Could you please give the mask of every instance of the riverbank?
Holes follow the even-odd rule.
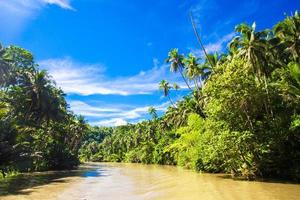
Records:
[[[202,174],[176,167],[170,166],[147,165],[123,163],[86,163],[76,170],[56,172],[47,172],[24,174],[20,177],[12,178],[9,183],[11,185],[6,185],[7,192],[3,193],[3,182],[0,187],[1,191],[0,196],[0,200],[36,200],[40,199],[47,200],[64,200],[85,199],[92,200],[96,199],[113,200],[118,199],[127,200],[181,200],[212,199],[216,200],[227,199],[254,199],[258,200],[275,199],[281,200],[286,199],[295,200],[300,198],[300,185],[296,184],[240,181],[229,179],[220,174]]]

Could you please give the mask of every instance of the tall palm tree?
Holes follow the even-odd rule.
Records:
[[[202,81],[206,81],[211,75],[213,73],[215,73],[215,69],[218,64],[226,62],[227,58],[228,60],[227,56],[224,55],[226,54],[219,55],[217,52],[213,54],[209,54],[206,56],[210,59],[205,59],[205,62],[200,65],[201,75],[201,79]]]
[[[175,73],[179,71],[185,83],[190,90],[192,90],[192,89],[189,84],[184,74],[184,69],[185,69],[183,61],[184,57],[183,55],[179,55],[178,50],[178,49],[174,48],[176,49],[172,49],[168,54],[168,58],[166,60],[167,63],[171,63],[170,70],[171,72],[175,72]]]
[[[80,146],[80,143],[83,136],[83,134],[87,129],[87,125],[85,121],[83,116],[79,115],[81,116],[76,116],[76,117],[72,119],[70,126],[70,133],[69,133],[71,137],[69,138],[68,139],[69,146],[70,148],[73,152],[77,152]]]
[[[180,88],[180,86],[178,84],[174,83],[173,84],[173,89],[175,90],[179,90]]]
[[[61,95],[56,93],[56,88],[53,88],[52,84],[46,72],[47,71],[40,71],[35,74],[33,78],[34,78],[31,87],[32,85],[32,99],[31,99],[34,107],[33,108],[37,114],[38,121],[44,119],[47,121],[51,120],[49,119],[54,119],[59,120],[60,116],[59,117],[60,105],[61,107],[60,102]]]
[[[235,27],[236,31],[240,33],[240,36],[235,37],[230,44],[230,49],[234,56],[240,57],[247,60],[251,67],[259,82],[263,83],[265,85],[265,89],[267,96],[266,102],[264,102],[265,108],[267,113],[269,112],[273,118],[273,113],[272,108],[269,108],[270,101],[267,78],[271,73],[270,66],[268,60],[269,52],[270,46],[269,48],[268,38],[270,34],[270,30],[259,31],[261,32],[256,32],[256,23],[254,22],[251,27],[247,24],[243,23]]]
[[[14,105],[15,111],[24,113],[24,119],[28,122],[34,122],[38,126],[44,121],[48,123],[50,119],[51,120],[56,120],[60,121],[65,117],[66,103],[64,99],[64,95],[62,91],[54,87],[47,74],[45,71],[38,71],[27,71],[24,73],[21,81],[19,87],[14,87],[10,92],[11,96],[10,103]]]
[[[229,46],[232,53],[233,51],[234,56],[237,56],[247,60],[251,66],[254,72],[261,81],[263,76],[267,76],[269,73],[267,58],[266,56],[268,51],[268,47],[267,38],[270,32],[267,30],[259,32],[256,32],[256,23],[254,22],[251,27],[244,23],[237,25],[235,29],[240,35],[235,37],[231,42]]]
[[[187,96],[178,102],[178,103],[177,107],[170,107],[167,111],[164,117],[164,120],[166,123],[167,124],[172,127],[172,126],[179,127],[184,125],[185,123],[186,125],[187,119],[189,114],[194,112],[198,109],[195,108],[197,107],[196,103],[191,96]]]
[[[167,96],[171,104],[175,107],[175,105],[173,101],[171,99],[169,93],[170,93],[170,89],[172,88],[166,80],[162,80],[159,84],[159,89],[163,91],[163,94],[166,98]]]
[[[286,60],[290,60],[288,55],[291,55],[293,60],[299,62],[300,60],[300,16],[298,12],[296,11],[294,15],[295,16],[290,16],[286,17],[286,19],[277,24],[273,29],[276,38],[278,38],[276,46],[281,49],[281,57]]]
[[[203,107],[202,98],[203,100],[202,91],[202,83],[211,73],[212,66],[206,63],[201,64],[197,61],[200,60],[193,55],[194,54],[189,54],[187,58],[184,60],[186,68],[187,76],[194,81],[195,86],[196,90],[195,89],[192,93],[194,99],[201,111],[200,114],[204,117]]]
[[[188,78],[194,81],[195,88],[198,90],[200,89],[201,82],[200,78],[202,74],[202,70],[199,63],[198,62],[199,58],[195,57],[194,55],[190,53],[187,58],[186,57],[183,61],[185,65],[186,69],[186,74]]]
[[[154,120],[156,120],[158,116],[157,115],[157,110],[152,106],[151,105],[148,109],[148,113],[151,115]]]

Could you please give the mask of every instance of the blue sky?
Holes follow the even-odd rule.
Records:
[[[42,69],[47,69],[56,82],[67,94],[67,100],[71,108],[75,113],[83,115],[92,125],[104,125],[111,126],[137,122],[150,117],[147,112],[148,106],[155,106],[159,113],[163,113],[169,104],[158,90],[158,82],[163,79],[183,85],[179,75],[169,73],[168,67],[164,62],[168,52],[172,48],[178,48],[184,53],[192,52],[201,56],[188,16],[189,9],[193,12],[204,43],[209,52],[220,51],[226,51],[226,44],[234,35],[234,25],[243,22],[251,23],[255,20],[258,29],[269,28],[284,17],[284,13],[290,14],[296,10],[300,10],[300,0],[294,0],[200,0],[183,1],[177,0],[45,0],[0,0],[0,42],[6,45],[13,44],[21,46],[31,51]],[[179,99],[186,93],[184,89],[178,93],[172,92],[172,98]]]

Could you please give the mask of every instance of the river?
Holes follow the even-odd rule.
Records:
[[[300,200],[300,184],[240,181],[233,180],[223,175],[205,174],[197,173],[187,170],[171,166],[144,165],[138,164],[108,163],[88,163],[75,170],[71,171],[53,172],[30,173],[26,174],[0,182],[0,199],[3,200],[202,200],[224,200],[228,199],[239,200],[269,200]]]

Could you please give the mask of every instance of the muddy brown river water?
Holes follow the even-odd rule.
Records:
[[[0,199],[3,200],[203,200],[232,200],[300,200],[300,184],[280,183],[238,181],[227,178],[223,175],[206,174],[202,174],[170,166],[164,166],[133,164],[107,163],[88,163],[73,171],[33,173],[22,175],[16,178],[12,178],[0,182]]]

